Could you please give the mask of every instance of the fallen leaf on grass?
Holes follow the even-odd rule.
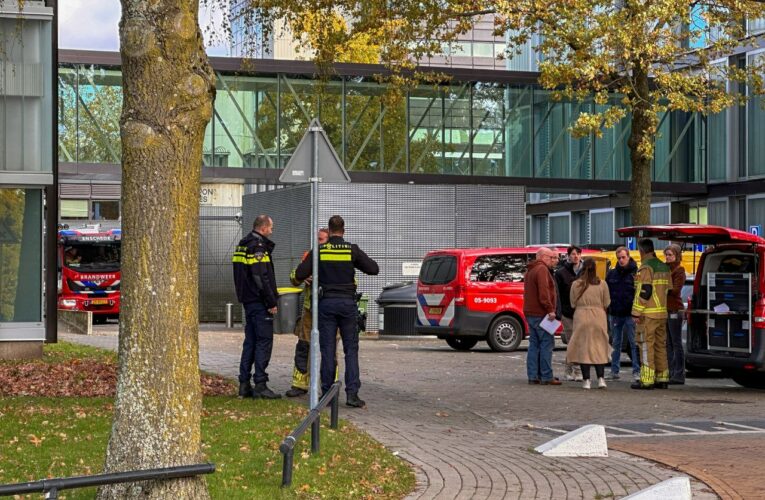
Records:
[[[33,434],[29,434],[27,437],[30,443],[34,444],[38,448],[42,443],[44,441],[45,437],[39,438]]]

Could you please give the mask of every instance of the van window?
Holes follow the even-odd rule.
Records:
[[[470,275],[470,281],[477,282],[522,282],[524,274],[526,270],[526,260],[525,255],[506,255],[490,255],[477,258],[472,268]]]
[[[425,259],[421,268],[419,278],[422,283],[428,285],[448,284],[456,278],[457,260],[455,256],[442,255]]]

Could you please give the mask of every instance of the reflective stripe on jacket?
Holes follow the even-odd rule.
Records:
[[[632,315],[658,319],[666,319],[668,315],[667,308],[667,293],[670,285],[670,269],[654,255],[642,262],[635,279],[635,295],[632,310]]]
[[[319,285],[323,291],[323,298],[340,296],[354,298],[356,293],[355,269],[358,269],[366,274],[375,275],[379,273],[379,266],[374,260],[370,258],[355,244],[349,243],[339,236],[331,236],[328,242],[319,246]],[[300,263],[296,269],[294,276],[296,280],[303,280],[311,274],[311,252],[309,256]]]
[[[253,230],[241,240],[235,249],[232,258],[233,272],[236,291],[239,303],[262,302],[268,309],[277,306],[278,296],[274,268],[271,258],[275,245],[272,241]]]

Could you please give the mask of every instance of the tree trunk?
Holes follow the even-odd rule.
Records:
[[[643,225],[650,224],[650,208],[652,193],[651,182],[654,135],[656,131],[657,120],[650,101],[649,80],[648,71],[637,65],[633,72],[634,88],[634,94],[630,96],[633,101],[631,131],[628,143],[631,155],[631,196],[630,201],[631,221],[633,225]]]
[[[209,64],[198,25],[198,0],[123,0],[120,33],[123,80],[123,109],[121,119],[122,155],[122,210],[123,240],[118,382],[112,431],[106,455],[105,472],[113,472],[201,463],[201,388],[198,364],[198,203],[204,131],[210,119],[215,90],[213,72]],[[204,478],[195,478],[112,485],[99,488],[98,498],[209,498]]]

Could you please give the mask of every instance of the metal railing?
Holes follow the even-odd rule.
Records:
[[[57,499],[59,490],[83,488],[110,484],[156,480],[164,480],[188,477],[215,472],[215,464],[207,463],[163,468],[151,469],[63,478],[56,478],[24,483],[0,485],[0,496],[35,493],[44,493],[46,499]]]
[[[294,454],[294,448],[297,442],[307,429],[311,425],[311,453],[318,453],[320,450],[320,426],[321,410],[331,402],[330,426],[334,429],[338,429],[339,399],[339,393],[341,382],[337,381],[331,387],[323,396],[319,401],[317,407],[310,410],[308,415],[291,434],[285,438],[279,448],[284,457],[282,479],[282,487],[290,486],[292,481],[293,462]]]

